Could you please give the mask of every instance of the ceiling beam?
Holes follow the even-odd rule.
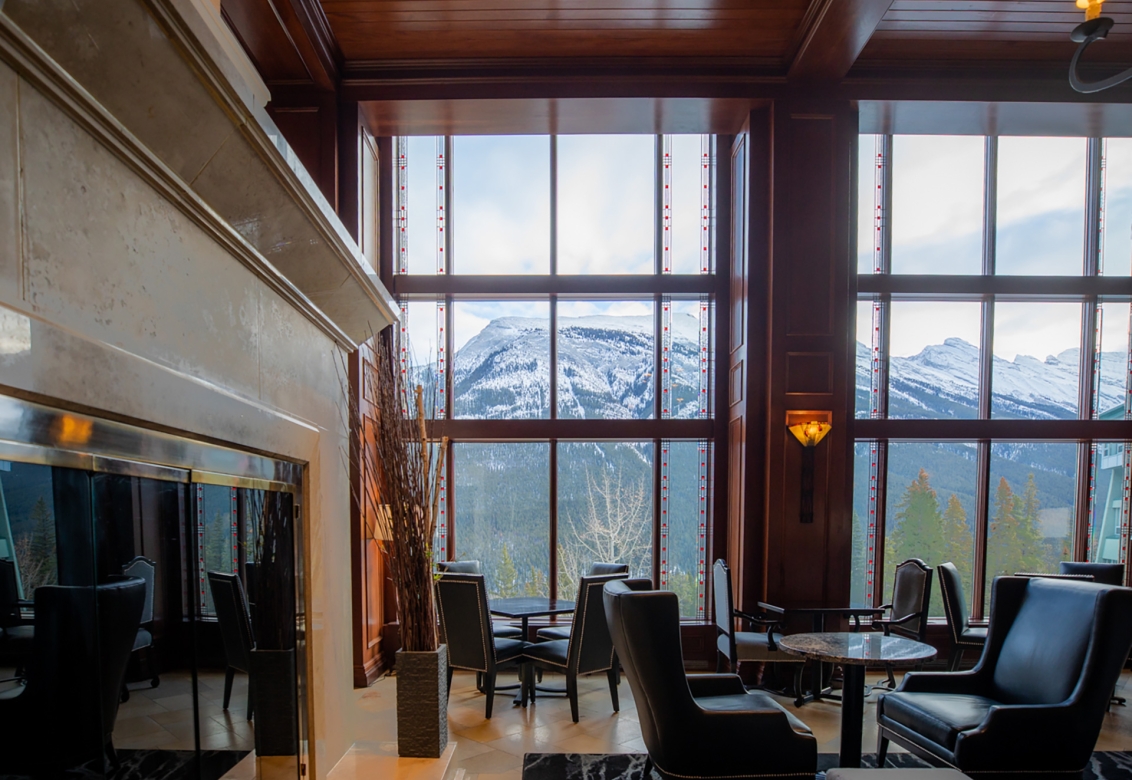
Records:
[[[792,80],[821,81],[839,81],[848,73],[894,0],[813,0],[802,35],[789,67],[788,78]]]

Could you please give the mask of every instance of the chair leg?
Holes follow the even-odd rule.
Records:
[[[223,704],[223,709],[227,710],[229,706],[235,671],[233,667],[227,667],[226,670]]]
[[[147,648],[147,659],[148,669],[152,676],[150,681],[152,689],[159,686],[160,680],[158,670],[156,647],[152,644]]]
[[[894,667],[890,664],[885,664],[887,675],[886,683],[889,690],[895,690],[896,685],[894,675]]]
[[[484,691],[483,682],[483,672],[476,672],[476,685],[477,691],[482,692]]]
[[[885,764],[889,743],[889,739],[882,734],[878,734],[878,739],[876,757],[876,764],[877,768],[883,768]]]
[[[653,763],[650,755],[646,754],[646,759],[642,774],[642,780],[650,780],[651,778],[653,767]]]
[[[802,663],[796,663],[793,678],[794,693],[796,701],[801,701],[804,697],[802,683],[804,664]]]
[[[249,675],[247,706],[247,721],[252,721],[254,704],[253,699],[253,687]]]
[[[952,647],[949,658],[948,667],[948,671],[952,672],[957,671],[960,665],[963,653],[962,648],[957,645]]]
[[[724,673],[723,664],[723,654],[717,650],[717,654],[716,673]]]
[[[570,670],[566,671],[566,691],[570,702],[572,719],[574,723],[579,722],[579,712],[577,686],[577,674]]]
[[[492,717],[493,703],[495,691],[496,679],[496,672],[488,672],[484,674],[484,690],[486,697],[485,718],[489,719]]]
[[[614,667],[611,667],[607,673],[611,697],[614,712],[619,712],[619,701],[617,675]]]
[[[121,768],[121,764],[113,745],[112,740],[108,740],[105,746],[105,751],[110,767],[113,772],[117,772]]]

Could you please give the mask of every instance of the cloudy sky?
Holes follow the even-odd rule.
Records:
[[[985,150],[982,137],[895,136],[893,146],[893,273],[976,274],[980,272]],[[1086,139],[1000,137],[998,155],[996,269],[999,274],[1070,275],[1081,273],[1084,238]],[[995,317],[994,351],[997,356],[1012,360],[1021,353],[1042,359],[1079,346],[1082,306],[1070,303],[997,303]],[[895,303],[891,335],[893,355],[908,356],[952,336],[978,344],[979,307],[976,303]],[[1105,198],[1106,202],[1103,265],[1106,275],[1128,275],[1132,261],[1132,143],[1127,138],[1106,141]],[[858,269],[862,273],[873,272],[876,136],[862,136],[860,148]],[[1127,349],[1128,304],[1106,304],[1101,344],[1105,352]],[[858,306],[858,341],[871,344],[871,306]]]
[[[551,140],[544,136],[481,136],[453,138],[451,214],[447,215],[454,245],[448,261],[454,273],[544,274],[550,272]],[[560,273],[650,273],[654,262],[655,140],[653,136],[559,136],[558,141],[558,267]],[[985,148],[982,137],[896,136],[893,151],[893,270],[897,273],[978,273],[980,269]],[[1003,137],[999,139],[996,257],[999,274],[1079,274],[1083,251],[1086,143],[1084,139]],[[1042,358],[1079,346],[1082,307],[1064,303],[999,303],[995,318],[995,355],[1012,360],[1020,354]],[[436,273],[437,262],[438,141],[430,137],[409,138],[409,272]],[[672,146],[672,260],[675,273],[699,272],[701,136],[674,136]],[[979,305],[967,302],[896,304],[893,310],[892,348],[895,355],[912,355],[951,336],[978,343]],[[1103,264],[1107,275],[1128,275],[1132,266],[1132,138],[1106,141],[1106,204]],[[455,305],[454,343],[457,349],[498,316],[549,317],[546,302],[466,302]],[[872,272],[875,136],[861,136],[858,269]],[[435,305],[415,302],[408,318],[417,361],[436,353]],[[650,302],[562,302],[559,315],[649,313]],[[1105,351],[1127,348],[1128,304],[1107,304],[1102,342]],[[859,307],[858,340],[870,344],[871,317],[868,304]]]

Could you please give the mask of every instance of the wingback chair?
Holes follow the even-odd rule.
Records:
[[[939,581],[951,646],[948,664],[949,671],[956,671],[959,667],[965,649],[981,650],[986,642],[987,630],[981,627],[970,627],[969,622],[967,605],[959,572],[952,562],[946,562],[938,566]]]
[[[27,669],[26,683],[0,697],[0,758],[6,773],[52,776],[93,760],[119,767],[112,741],[121,689],[143,609],[145,585],[141,579],[114,575],[98,586],[41,586],[35,590],[35,628],[33,650]],[[94,770],[101,775],[102,765]]]
[[[794,778],[812,780],[817,768],[817,743],[807,726],[763,692],[747,692],[737,674],[685,675],[680,638],[680,611],[676,593],[636,589],[652,587],[647,581],[615,580],[604,585],[605,614],[612,640],[623,665],[634,696],[648,758],[643,777],[653,768],[663,780],[686,780],[690,778]]]
[[[122,567],[122,575],[141,578],[146,584],[146,591],[141,621],[134,644],[132,655],[140,657],[144,654],[146,661],[145,671],[150,681],[150,688],[156,688],[160,683],[159,672],[152,632],[154,613],[156,566],[155,562],[142,556],[137,556]],[[128,689],[123,685],[122,702],[127,701],[129,697]]]
[[[586,576],[591,578],[612,575],[622,578],[629,578],[629,564],[602,562],[592,562]],[[542,641],[568,640],[571,636],[572,624],[566,625],[557,625],[545,627],[538,630],[536,636],[537,640]],[[581,593],[581,588],[579,584],[579,593]]]
[[[933,764],[949,766],[984,780],[1015,778],[1030,773],[1055,780],[1080,779],[1096,744],[1111,691],[1132,645],[1132,589],[1080,581],[999,577],[994,582],[987,642],[979,663],[968,672],[908,673],[897,691],[880,697],[877,707],[878,737],[877,764],[882,767],[890,739]]]

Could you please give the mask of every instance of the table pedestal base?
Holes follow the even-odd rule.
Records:
[[[862,749],[861,745],[863,728],[865,666],[861,664],[843,664],[842,712],[841,713],[841,743],[839,761],[841,767],[860,768]]]

